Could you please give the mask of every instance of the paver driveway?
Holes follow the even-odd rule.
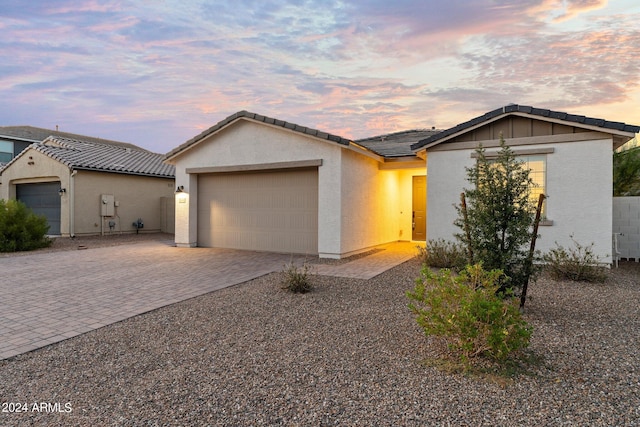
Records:
[[[244,282],[271,272],[281,270],[284,264],[292,260],[300,263],[304,257],[280,254],[205,248],[177,248],[167,243],[154,241],[141,243],[84,250],[34,254],[15,257],[0,258],[0,360],[57,342],[136,315],[218,289]]]

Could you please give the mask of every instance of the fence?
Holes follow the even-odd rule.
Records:
[[[640,196],[636,197],[613,197],[613,233],[618,233],[618,249],[620,253],[620,258],[640,261]]]

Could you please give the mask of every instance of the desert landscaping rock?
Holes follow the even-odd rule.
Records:
[[[543,278],[531,285],[524,317],[535,327],[529,352],[541,359],[528,373],[503,381],[449,372],[422,362],[438,354],[438,345],[424,336],[407,307],[406,291],[412,288],[421,266],[413,259],[369,280],[313,276],[314,292],[294,295],[281,289],[279,272],[153,311],[26,354],[0,361],[0,402],[42,402],[71,404],[71,412],[0,413],[0,425],[86,426],[91,425],[144,426],[354,425],[407,426],[441,425],[534,426],[549,425],[640,426],[640,264],[622,263],[604,284],[558,282]]]

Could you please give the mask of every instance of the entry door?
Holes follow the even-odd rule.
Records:
[[[426,176],[413,176],[412,199],[412,240],[421,241],[426,241]]]
[[[48,233],[50,235],[60,235],[60,229],[61,203],[61,198],[59,194],[60,186],[60,182],[47,182],[49,183],[21,184],[16,186],[16,198],[24,203],[36,214],[45,216],[50,227]]]

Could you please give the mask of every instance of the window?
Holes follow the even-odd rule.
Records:
[[[4,162],[5,163],[11,161],[13,157],[13,143],[8,141],[1,141],[0,139],[0,162]]]
[[[555,151],[553,147],[546,148],[526,149],[514,149],[513,151],[517,160],[524,163],[524,168],[530,170],[530,177],[534,183],[533,187],[530,190],[530,199],[536,207],[540,194],[547,194],[546,181],[546,155]],[[485,156],[490,162],[498,157],[497,151],[485,152]],[[546,199],[543,204],[541,214],[544,219],[546,216]],[[470,154],[472,158],[478,158],[478,154],[475,152]]]
[[[525,156],[517,156],[517,159],[523,162],[525,168],[530,170],[530,177],[533,181],[534,185],[530,190],[530,198],[536,207],[540,194],[546,194],[546,155],[527,155]],[[545,216],[546,201],[543,205],[542,215]]]

